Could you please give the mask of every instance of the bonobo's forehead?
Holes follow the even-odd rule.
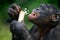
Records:
[[[39,12],[40,14],[48,16],[52,14],[57,14],[58,10],[57,9],[54,5],[48,4],[41,4],[39,8],[34,9],[35,12]]]
[[[41,7],[42,8],[37,8],[32,11],[39,13],[41,15],[45,15],[45,16],[49,15],[48,11],[45,9]]]
[[[40,9],[42,9],[47,13],[48,12],[50,14],[55,14],[59,11],[58,10],[54,5],[48,4],[41,4],[40,7]]]

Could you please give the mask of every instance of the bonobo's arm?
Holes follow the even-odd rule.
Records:
[[[60,40],[60,24],[58,24],[55,28],[51,29],[49,33],[48,32],[48,36],[46,36],[46,40]]]
[[[10,31],[14,34],[22,38],[24,39],[22,40],[34,40],[31,36],[28,31],[25,27],[26,27],[22,21],[21,23],[19,22],[14,20],[11,24],[10,27]]]
[[[34,39],[34,40],[38,40],[39,36],[39,34],[38,30],[37,25],[34,24],[30,30],[29,31],[30,35],[31,34]]]

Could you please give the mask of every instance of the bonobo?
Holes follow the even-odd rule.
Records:
[[[24,23],[21,22],[21,23],[17,22],[17,21],[14,22],[14,21],[11,23],[11,28],[10,27],[12,33],[14,33],[16,36],[14,36],[15,38],[12,39],[17,40],[18,39],[18,40],[60,40],[60,36],[59,36],[60,35],[60,29],[59,29],[60,27],[59,27],[59,24],[60,24],[60,14],[59,14],[59,10],[56,7],[50,4],[41,4],[39,7],[39,8],[33,9],[32,13],[28,15],[28,20],[34,24],[33,27],[30,30],[28,30],[25,27]],[[28,39],[28,37],[26,37],[26,35],[29,35],[29,39]],[[25,33],[26,35],[21,35]],[[20,31],[22,30],[25,29],[24,31]],[[18,28],[19,30],[17,30]],[[27,31],[26,33],[25,31]],[[22,37],[22,39],[20,39]],[[14,39],[17,38],[17,39]],[[13,27],[15,27],[13,28]],[[21,34],[21,33],[23,33]],[[12,8],[13,9],[13,8]],[[21,29],[21,30],[20,30]],[[28,34],[27,34],[28,33]],[[23,37],[22,36],[23,36]],[[26,39],[25,39],[26,38]]]
[[[58,37],[58,33],[60,36],[60,32],[57,30],[60,30],[60,29],[57,28],[59,28],[58,25],[60,21],[60,18],[58,17],[60,17],[58,9],[54,6],[50,4],[41,4],[39,8],[33,10],[31,14],[29,14],[28,19],[37,26],[39,33],[38,34],[39,38],[36,40],[60,40],[59,35]],[[37,38],[36,35],[33,34],[34,37]],[[36,33],[36,32],[35,31],[35,33]],[[56,38],[57,37],[59,38]]]

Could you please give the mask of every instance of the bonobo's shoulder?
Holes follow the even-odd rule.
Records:
[[[60,35],[60,25],[55,26],[57,27],[51,29],[50,32],[51,33],[56,33],[54,34],[59,33]]]
[[[55,27],[56,28],[51,29],[49,33],[48,34],[47,39],[50,40],[60,40],[60,26],[59,25]]]
[[[60,25],[59,25],[57,26],[56,26],[55,31],[56,37],[57,35],[57,40],[60,40]]]

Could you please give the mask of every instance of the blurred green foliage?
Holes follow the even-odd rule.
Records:
[[[59,3],[60,1],[58,0],[0,0],[0,40],[11,40],[11,34],[9,30],[9,24],[7,22],[8,17],[9,19],[8,12],[9,5],[13,4],[11,3],[16,3],[22,7],[23,10],[25,8],[29,9],[30,14],[31,12],[34,8],[40,7],[39,6],[40,4],[45,3],[46,4],[47,3],[55,5],[56,7],[60,7]],[[30,29],[32,25],[33,24],[28,21],[28,16],[25,16],[25,22],[29,30]]]

